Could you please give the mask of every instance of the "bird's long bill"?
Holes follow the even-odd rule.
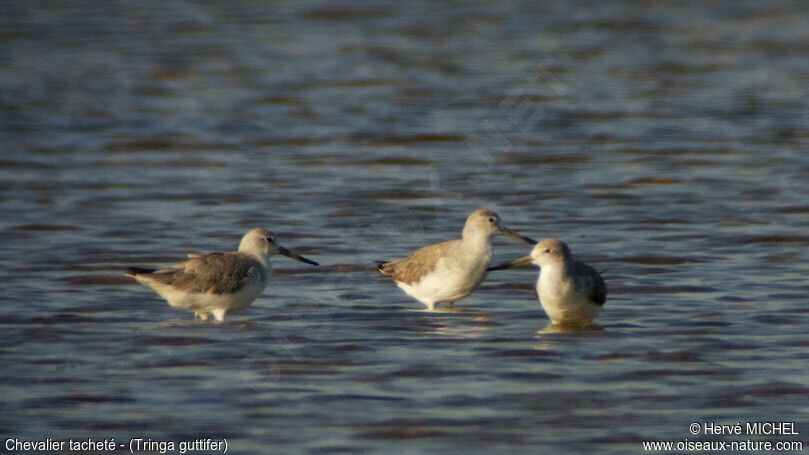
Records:
[[[487,271],[492,271],[508,269],[527,266],[532,264],[532,259],[530,255],[526,255],[513,260],[508,262],[503,263],[487,268]]]
[[[524,236],[513,230],[505,227],[502,227],[500,230],[502,234],[508,237],[525,243],[530,245],[534,245],[538,243],[538,242],[528,237]]]
[[[283,255],[292,259],[305,263],[317,266],[320,265],[316,262],[294,253],[282,246],[278,246],[278,252]]]

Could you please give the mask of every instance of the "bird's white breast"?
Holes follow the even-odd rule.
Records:
[[[453,302],[466,297],[476,289],[486,276],[486,269],[489,265],[491,260],[491,250],[487,249],[479,252],[461,251],[456,255],[443,257],[438,260],[434,269],[425,275],[418,281],[410,285],[399,283],[400,287],[408,294],[431,307],[435,304],[445,302]]]
[[[553,324],[572,324],[589,323],[597,314],[601,307],[589,301],[589,290],[577,288],[573,279],[567,276],[560,267],[549,266],[542,268],[536,286],[537,293],[541,306]]]

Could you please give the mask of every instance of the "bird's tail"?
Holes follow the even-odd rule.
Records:
[[[603,274],[601,275],[605,274],[611,270],[615,269],[613,268],[615,267],[608,267],[600,270],[598,270],[598,273]]]
[[[128,267],[130,268],[125,269],[123,273],[128,276],[134,277],[141,274],[148,274],[153,273],[156,269],[145,268],[137,267]]]
[[[375,262],[377,266],[377,270],[381,273],[385,275],[390,276],[392,272],[393,271],[389,269],[389,265],[391,265],[391,262],[381,261],[375,261]]]

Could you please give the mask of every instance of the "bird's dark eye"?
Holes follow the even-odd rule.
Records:
[[[546,249],[545,248],[544,253],[550,253],[551,251],[550,249]]]
[[[271,235],[267,237],[266,240],[271,243],[274,241],[274,236]]]
[[[488,220],[489,222],[493,224],[495,223],[495,219],[492,217],[491,216]]]

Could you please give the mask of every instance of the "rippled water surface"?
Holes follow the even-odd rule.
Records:
[[[643,440],[699,440],[688,432],[690,422],[794,421],[802,434],[809,433],[809,306],[809,129],[809,10],[805,2],[542,2],[451,3],[415,2],[243,2],[7,2],[0,5],[0,360],[0,436],[32,439],[103,438],[173,440],[227,438],[231,452],[540,452],[637,453]],[[496,272],[454,311],[429,313],[374,270],[373,260],[399,258],[415,247],[457,236],[467,213],[481,205],[497,210],[506,224],[532,237],[562,237],[578,256],[603,271],[611,293],[596,332],[565,334],[538,333],[548,323],[533,294],[534,269]],[[284,244],[322,263],[318,269],[278,257],[272,284],[250,308],[220,324],[196,322],[119,273],[127,265],[164,265],[190,251],[234,250],[242,233],[253,226],[270,227]],[[527,248],[498,238],[495,243],[496,262],[527,253]]]

